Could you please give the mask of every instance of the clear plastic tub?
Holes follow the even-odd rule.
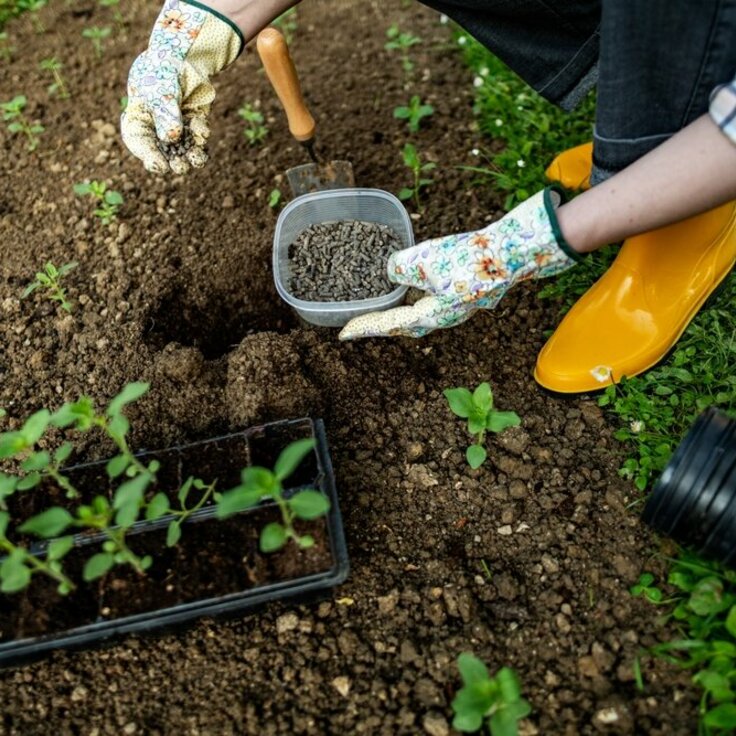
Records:
[[[387,225],[398,235],[404,249],[414,245],[414,236],[410,218],[401,202],[393,195],[383,190],[353,188],[318,192],[304,195],[290,202],[282,211],[277,222],[274,241],[273,260],[274,280],[279,295],[306,321],[314,325],[330,327],[342,327],[352,318],[366,313],[385,310],[400,305],[409,287],[400,286],[390,293],[381,297],[352,301],[315,302],[298,299],[289,292],[288,286],[290,279],[288,251],[290,246],[304,229],[312,225],[337,221],[356,220]]]

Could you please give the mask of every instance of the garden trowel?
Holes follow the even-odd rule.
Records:
[[[319,161],[315,152],[316,123],[305,103],[302,93],[298,76],[284,36],[276,28],[267,28],[260,33],[257,39],[257,49],[267,75],[279,98],[285,111],[292,136],[307,149],[312,162],[288,169],[286,173],[290,186],[295,197],[305,194],[319,191],[355,187],[352,163],[340,160],[328,162]]]

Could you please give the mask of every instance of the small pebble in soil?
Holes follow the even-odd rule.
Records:
[[[403,247],[402,241],[392,229],[385,225],[360,221],[340,221],[313,225],[302,231],[289,249],[291,275],[289,289],[295,297],[309,301],[351,301],[377,297],[388,294],[396,288],[388,279],[386,266],[390,255]]]

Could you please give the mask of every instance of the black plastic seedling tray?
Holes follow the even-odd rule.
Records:
[[[331,509],[325,520],[325,530],[330,559],[329,567],[316,573],[265,584],[216,597],[203,598],[155,610],[114,618],[99,617],[92,623],[41,636],[16,639],[0,643],[0,667],[34,659],[52,650],[88,648],[110,638],[133,633],[150,632],[175,626],[203,616],[231,615],[246,612],[272,601],[287,599],[307,602],[320,593],[341,584],[348,576],[349,564],[333,471],[322,420],[298,419],[262,425],[236,433],[159,451],[140,452],[139,457],[175,459],[176,472],[187,469],[187,458],[200,456],[206,451],[210,458],[218,452],[228,452],[235,447],[244,448],[242,458],[247,464],[262,465],[272,462],[282,447],[268,449],[268,438],[289,434],[293,438],[313,436],[316,441],[315,455],[308,457],[303,473],[297,470],[294,477],[294,487],[286,490],[287,495],[307,486],[320,490],[330,499]],[[164,517],[155,521],[140,521],[129,532],[131,541],[135,536],[161,531],[172,518]],[[214,507],[204,507],[191,516],[184,524],[217,524]],[[107,460],[70,468],[69,473],[90,473],[94,476],[103,473]],[[274,502],[267,502],[253,509],[249,509],[231,518],[248,524],[253,515],[275,507]],[[102,537],[88,533],[75,536],[75,547],[99,543]]]

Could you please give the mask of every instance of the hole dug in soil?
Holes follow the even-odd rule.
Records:
[[[297,320],[289,308],[275,299],[271,301],[265,300],[257,304],[249,303],[243,294],[238,301],[233,301],[233,292],[227,293],[214,290],[194,295],[184,287],[173,290],[149,313],[145,338],[147,345],[158,351],[173,342],[183,346],[197,348],[206,360],[216,360],[228,354],[247,336],[263,332],[287,333],[296,326]]]

